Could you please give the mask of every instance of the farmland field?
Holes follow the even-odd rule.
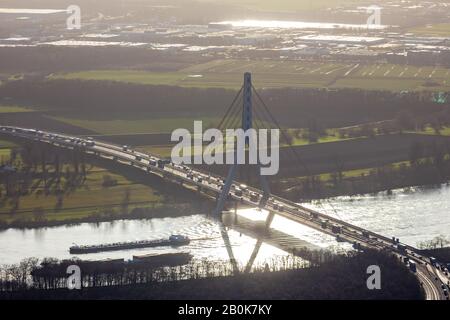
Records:
[[[9,148],[10,148],[16,145],[14,143],[7,140],[0,140],[0,157],[7,156],[9,156]]]
[[[253,72],[255,87],[260,88],[280,88],[284,87],[303,88],[317,87],[322,88],[357,88],[373,90],[385,90],[396,91],[433,90],[437,91],[450,90],[450,69],[442,67],[422,67],[387,64],[362,64],[330,62],[262,60],[215,60],[181,69],[176,72],[159,73],[142,71],[96,70],[65,74],[54,74],[51,79],[67,79],[102,80],[154,85],[170,85],[188,87],[213,88],[239,88],[242,81],[242,74],[247,71]]]
[[[75,117],[54,117],[55,120],[92,131],[94,131],[99,134],[109,135],[114,134],[118,135],[123,134],[129,135],[133,134],[152,133],[169,133],[178,128],[185,128],[192,131],[194,120],[202,120],[205,128],[219,124],[221,118],[195,117],[190,118],[182,117],[182,118],[174,116],[173,118],[156,118],[149,114],[143,114],[140,119],[135,119],[121,120],[124,118],[117,117],[117,119],[98,119],[94,120],[88,119],[83,119]]]
[[[448,23],[443,23],[441,24],[433,24],[409,29],[409,32],[411,32],[417,35],[424,36],[446,37],[450,36],[450,24]]]
[[[32,112],[35,111],[31,109],[18,106],[12,106],[0,105],[0,114],[7,113],[17,113],[28,112]]]
[[[60,221],[86,218],[96,214],[100,215],[106,207],[110,210],[121,207],[122,198],[124,198],[125,192],[129,192],[130,197],[128,205],[130,209],[140,206],[156,206],[161,203],[162,197],[156,191],[147,186],[133,182],[120,175],[112,173],[103,168],[97,167],[91,167],[88,171],[85,181],[79,185],[73,190],[64,194],[61,202],[58,206],[58,201],[60,196],[51,191],[49,194],[44,193],[44,179],[32,179],[30,193],[20,196],[17,208],[14,200],[4,198],[2,193],[0,204],[0,222],[4,223],[8,223],[19,220],[23,222],[36,220],[36,209],[42,210],[42,215],[38,218],[53,221]],[[116,185],[107,188],[101,185],[105,175],[116,181]],[[10,149],[0,149],[0,155],[4,161],[9,157]],[[47,187],[52,191],[56,187],[54,179],[51,179],[50,186],[47,181]],[[64,185],[66,179],[64,176],[61,181],[61,185]]]
[[[186,198],[181,194],[173,190],[172,195],[165,192],[166,184],[155,184],[151,179],[137,178],[133,175],[117,173],[116,169],[96,165],[88,164],[86,176],[79,175],[75,179],[73,165],[69,163],[63,163],[61,169],[65,173],[60,176],[59,183],[54,165],[47,165],[46,179],[40,166],[33,171],[33,178],[27,181],[27,190],[19,195],[13,197],[6,195],[6,190],[3,183],[0,187],[0,227],[11,225],[26,226],[41,222],[57,223],[70,223],[84,221],[98,221],[109,220],[113,218],[127,218],[134,208],[144,209],[147,216],[162,214],[173,211],[175,207],[185,205]],[[7,163],[10,158],[10,149],[0,149],[0,158]],[[24,173],[20,157],[12,162],[19,172]],[[105,186],[106,178],[114,183]]]

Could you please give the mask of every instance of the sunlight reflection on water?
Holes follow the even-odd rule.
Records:
[[[185,234],[193,240],[189,245],[177,248],[167,247],[139,249],[83,255],[80,257],[91,260],[110,258],[120,258],[131,259],[133,255],[146,254],[156,254],[174,252],[189,252],[197,259],[227,260],[228,256],[219,222],[199,214],[185,217],[139,220],[122,220],[95,224],[85,223],[77,225],[23,230],[11,229],[0,232],[0,264],[15,263],[26,257],[44,257],[71,258],[68,249],[73,244],[93,244],[150,239],[166,238],[173,234]],[[399,190],[395,191],[392,196],[372,195],[334,198],[321,204],[316,203],[304,205],[390,237],[394,235],[410,245],[417,245],[418,242],[431,239],[438,235],[450,236],[450,187],[444,187],[432,190],[412,189],[407,191]],[[271,227],[307,242],[317,247],[335,250],[350,250],[350,244],[338,243],[333,237],[291,221],[283,217],[275,216]],[[254,249],[257,240],[233,230],[227,230],[235,257],[240,264],[246,264]],[[269,244],[263,244],[254,263],[260,264],[274,256],[288,255],[287,253]],[[264,221],[268,212],[255,209],[238,209],[238,215],[253,221]]]

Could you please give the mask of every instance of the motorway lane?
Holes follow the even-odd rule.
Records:
[[[440,289],[435,286],[434,282],[430,277],[430,273],[429,275],[428,271],[423,271],[422,267],[418,267],[417,274],[418,278],[421,283],[426,295],[426,300],[440,300],[441,298]]]

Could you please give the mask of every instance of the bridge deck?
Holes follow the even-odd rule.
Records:
[[[82,138],[50,132],[45,132],[29,129],[7,126],[0,126],[0,133],[11,135],[15,137],[47,143],[64,148],[74,149],[78,148],[84,152],[93,154],[119,162],[134,166],[150,174],[155,174],[165,177],[169,176],[173,179],[184,182],[188,185],[195,185],[199,188],[216,193],[220,193],[223,186],[223,178],[190,168],[186,169],[170,165],[161,168],[151,164],[151,161],[160,161],[155,156],[132,150],[124,150],[121,146],[99,141],[91,141],[90,145]],[[426,257],[412,246],[404,245],[404,249],[399,253],[397,246],[391,239],[322,213],[311,210],[283,198],[272,195],[264,208],[273,213],[278,214],[330,235],[339,234],[340,239],[353,243],[357,243],[364,247],[374,248],[380,250],[388,250],[396,254],[405,255],[412,259],[417,259],[425,264]],[[426,288],[428,298],[433,299],[443,298],[439,285],[432,280],[428,279],[426,274],[419,272],[417,274]],[[266,237],[266,241],[270,241],[279,247],[304,247],[305,244],[278,234],[273,234]],[[232,199],[251,206],[256,206],[259,204],[251,200],[250,193],[255,193],[262,198],[262,191],[254,188],[248,188],[246,196],[238,196],[235,192],[229,194]],[[241,220],[237,226],[251,231],[252,227],[245,222]],[[341,229],[338,233],[332,229],[336,226]],[[279,205],[283,205],[283,210],[279,209]],[[237,182],[234,186],[240,186]],[[419,269],[424,266],[419,265]],[[326,227],[322,226],[326,223]]]

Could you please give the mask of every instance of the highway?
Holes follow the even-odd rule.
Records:
[[[401,243],[394,239],[383,236],[322,213],[304,207],[291,201],[272,195],[263,208],[270,212],[271,219],[276,214],[297,222],[352,244],[356,248],[369,248],[391,252],[400,258],[407,257],[418,264],[416,274],[422,285],[428,300],[439,300],[448,298],[443,294],[442,283],[447,277],[434,267],[430,267],[429,258],[420,253],[418,249]],[[194,186],[198,189],[206,190],[217,195],[221,192],[224,182],[223,177],[218,176],[183,165],[174,164],[165,159],[161,159],[152,155],[136,151],[130,148],[88,138],[84,138],[51,132],[25,128],[6,126],[0,126],[0,133],[12,136],[41,142],[68,149],[78,148],[86,153],[135,167],[149,174],[154,174],[180,183],[190,187]],[[263,191],[237,183],[232,184],[229,197],[234,200],[250,206],[257,207],[263,195]]]

